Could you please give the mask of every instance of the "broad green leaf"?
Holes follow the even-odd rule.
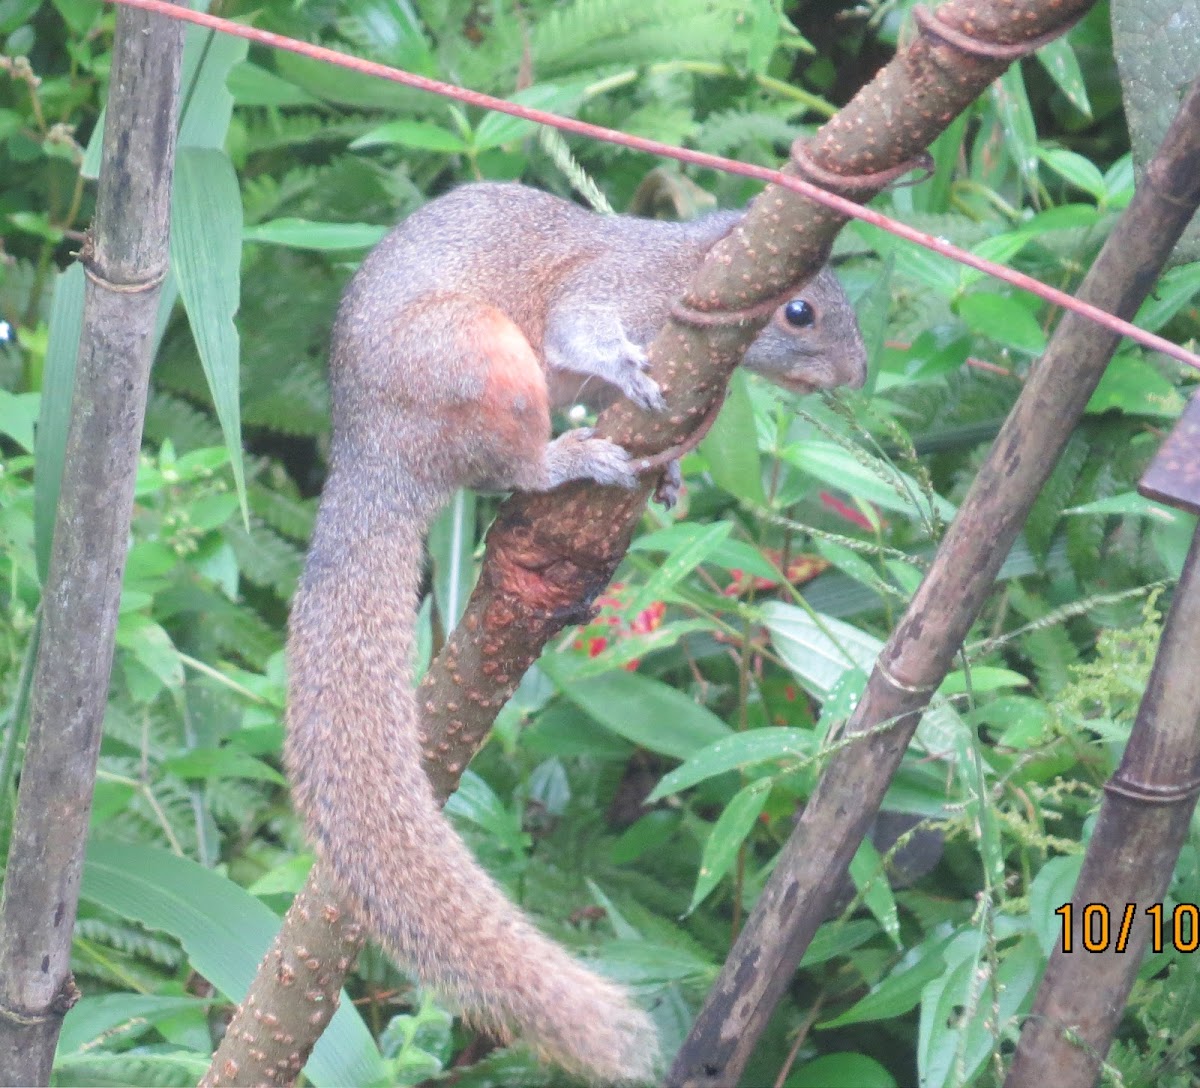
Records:
[[[703,849],[697,881],[687,913],[691,913],[707,897],[729,870],[762,811],[771,788],[771,781],[765,779],[754,782],[740,790],[725,807],[712,829]]]
[[[944,952],[951,939],[948,934],[928,938],[905,954],[892,970],[865,996],[842,1014],[820,1025],[821,1029],[842,1027],[857,1023],[891,1019],[903,1015],[916,1006],[927,983],[940,976],[945,970]]]
[[[584,98],[585,85],[581,83],[563,85],[549,84],[535,84],[512,95],[509,99],[513,103],[569,116],[574,115]],[[472,141],[473,149],[478,153],[524,138],[535,130],[537,123],[491,110],[479,123]]]
[[[69,1011],[64,1019],[56,1053],[56,1063],[71,1055],[80,1053],[104,1040],[119,1036],[123,1041],[132,1039],[154,1027],[156,1021],[191,1009],[208,1007],[212,1002],[201,998],[127,993],[109,993],[96,996],[84,996]]]
[[[1032,238],[1052,231],[1089,229],[1097,226],[1103,215],[1093,204],[1072,203],[1057,206],[1038,213],[1023,223],[1021,231]]]
[[[644,748],[682,760],[730,733],[729,727],[706,708],[676,689],[642,676],[622,671],[578,681],[566,674],[555,654],[544,654],[538,663],[567,699],[614,733]]]
[[[781,580],[781,572],[755,547],[747,542],[726,537],[718,543],[705,558],[705,562],[731,572],[742,572],[748,575],[777,581]],[[697,526],[689,522],[680,522],[636,538],[630,545],[630,551],[673,552],[694,540]]]
[[[147,616],[140,614],[124,614],[119,617],[116,633],[116,644],[129,652],[168,690],[177,690],[183,686],[184,674],[178,651],[164,628]]]
[[[837,921],[827,922],[819,927],[802,960],[802,967],[811,968],[846,954],[878,936],[878,926],[874,921],[859,919],[847,922]]]
[[[353,20],[353,40],[364,48],[368,54],[404,70],[430,76],[439,74],[438,63],[432,52],[418,7],[409,0],[358,0],[346,12]]]
[[[655,601],[665,599],[673,588],[709,558],[728,537],[733,527],[731,522],[719,521],[706,525],[692,524],[686,540],[663,559],[656,569],[639,589],[627,610],[628,614],[635,615]]]
[[[1158,280],[1151,295],[1143,302],[1136,315],[1135,322],[1139,327],[1152,331],[1158,331],[1200,292],[1200,261],[1171,269]]]
[[[769,601],[760,608],[760,617],[771,636],[772,646],[806,691],[823,704],[830,700],[844,674],[856,669],[869,674],[883,645],[880,640],[828,615],[811,615],[801,608],[781,601]],[[952,759],[960,747],[967,732],[965,723],[945,698],[936,697],[925,713],[917,732],[917,743],[927,751]]]
[[[433,590],[444,635],[449,635],[461,617],[475,582],[474,552],[476,545],[476,498],[472,491],[460,488],[431,525],[427,539],[427,548],[433,568]]]
[[[319,105],[318,99],[293,83],[252,62],[243,61],[231,69],[226,86],[239,106],[286,107]]]
[[[150,846],[132,846],[94,839],[89,843],[81,890],[84,899],[157,931],[168,933],[180,941],[194,969],[235,1002],[244,996],[264,955],[279,926],[279,920],[266,906],[223,876],[196,863]],[[388,1079],[373,1038],[345,993],[330,1024],[314,1049],[305,1071],[315,1085],[378,1084]]]
[[[896,946],[900,948],[898,908],[878,851],[870,841],[864,840],[860,844],[849,866],[849,873],[865,904],[879,923],[883,930]]]
[[[34,393],[14,394],[4,389],[0,389],[0,433],[12,439],[26,451],[33,452],[35,443],[35,423],[40,413],[40,394]]]
[[[1099,414],[1113,409],[1131,415],[1138,415],[1170,420],[1177,418],[1184,405],[1182,394],[1153,364],[1138,355],[1120,354],[1111,360],[1085,410],[1090,414]]]
[[[239,366],[239,336],[233,320],[239,305],[242,220],[242,206],[238,181],[230,160],[223,152],[211,149],[180,147],[177,158],[171,213],[171,261],[229,454],[244,522],[249,524],[241,436]]]
[[[196,1083],[207,1071],[210,1061],[209,1055],[188,1048],[166,1046],[135,1048],[126,1051],[94,1050],[65,1056],[55,1067],[68,1084],[119,1085],[133,1084],[146,1085],[190,1085]]]
[[[242,779],[268,781],[280,785],[286,785],[285,777],[268,764],[236,748],[225,747],[221,748],[195,748],[184,754],[166,759],[163,764],[166,770],[184,779]]]
[[[1117,515],[1146,517],[1168,524],[1174,521],[1176,512],[1171,508],[1147,498],[1133,491],[1129,491],[1099,499],[1088,503],[1062,509],[1063,516],[1094,515]]]
[[[383,146],[399,146],[413,149],[449,153],[463,153],[468,150],[468,144],[460,135],[431,122],[402,119],[387,123],[360,136],[349,145],[352,150]]]
[[[370,224],[318,222],[292,217],[284,217],[244,228],[243,237],[244,241],[285,246],[290,248],[321,251],[335,250],[366,249],[376,244],[387,232],[387,227]]]
[[[1135,181],[1132,156],[1129,152],[1115,161],[1105,173],[1105,204],[1109,210],[1121,210],[1128,206],[1135,192]]]
[[[907,515],[923,522],[931,520],[926,497],[917,481],[882,461],[875,459],[872,468],[860,462],[853,454],[836,444],[818,440],[803,440],[784,447],[779,455],[809,475],[827,485],[890,510]],[[936,493],[933,498],[935,510],[944,522],[952,519],[956,511],[955,507]]]
[[[958,315],[974,333],[991,338],[1004,345],[1029,354],[1040,354],[1046,347],[1046,335],[1033,316],[1021,303],[1010,297],[986,291],[978,291],[962,297],[957,304]]]
[[[446,813],[474,824],[488,832],[517,856],[523,855],[527,845],[527,837],[521,827],[520,817],[510,810],[482,777],[468,769],[463,774],[455,791],[448,799],[444,807]]]
[[[797,606],[776,601],[764,603],[760,611],[762,620],[771,636],[773,647],[808,692],[821,702],[828,700],[841,675],[849,669],[857,668],[869,674],[882,645],[879,639],[833,617],[810,614]]]
[[[829,1088],[836,1085],[842,1088],[895,1088],[897,1082],[889,1071],[875,1059],[857,1052],[837,1052],[824,1055],[802,1065],[790,1075],[784,1083],[783,1088]]]
[[[62,16],[65,22],[75,34],[82,35],[93,27],[97,19],[106,9],[99,0],[54,0],[54,7]],[[26,3],[33,9],[37,8],[37,3],[28,4],[28,0],[20,0],[14,5],[9,5],[8,10],[19,9]]]
[[[1043,954],[1048,958],[1062,941],[1064,917],[1054,912],[1064,904],[1071,902],[1082,865],[1083,859],[1081,855],[1050,858],[1039,870],[1030,887],[1029,897],[1030,919]]]
[[[699,450],[708,462],[710,474],[716,484],[731,494],[761,505],[766,503],[761,480],[761,467],[756,425],[745,374],[739,369],[731,377],[725,402],[711,428],[699,445]]]
[[[666,982],[689,981],[710,985],[718,973],[718,968],[688,948],[644,940],[617,940],[604,943],[602,955],[591,961],[608,977],[629,986],[660,986]]]
[[[648,812],[623,832],[613,844],[610,851],[610,859],[617,865],[627,865],[651,851],[661,848],[673,837],[681,823],[681,814],[663,809],[654,809]]]
[[[810,757],[814,748],[814,736],[809,730],[791,728],[769,727],[732,734],[707,746],[665,776],[645,801],[649,804],[681,791],[717,775],[774,760],[793,762]]]
[[[521,740],[523,748],[535,756],[584,757],[600,762],[626,763],[634,752],[630,743],[580,712],[579,708],[565,701],[556,701],[539,713],[534,723],[523,732]]]
[[[1079,62],[1067,36],[1056,39],[1038,49],[1035,56],[1064,95],[1079,112],[1090,119],[1092,112]]]
[[[928,984],[922,995],[918,1047],[918,1067],[923,1088],[943,1088],[952,1084],[969,1083],[1000,1041],[1000,1030],[1007,1030],[1043,966],[1036,942],[1027,938],[1006,950],[993,979],[988,960],[982,953],[977,932],[959,947],[967,953],[957,960],[948,953],[949,971]],[[960,1068],[967,1080],[958,1079]],[[972,1013],[964,1024],[965,1012]]]
[[[1105,186],[1104,179],[1098,167],[1082,155],[1064,149],[1039,147],[1037,153],[1040,160],[1052,170],[1072,185],[1094,197],[1099,202],[1105,195]]]
[[[960,670],[949,673],[939,689],[941,695],[956,695],[969,691],[978,694],[1009,688],[1029,686],[1029,679],[1013,670],[992,666],[974,666],[967,672]]]
[[[1045,703],[1038,699],[1023,695],[1007,695],[987,702],[976,709],[971,716],[972,723],[988,723],[1000,732],[996,742],[998,747],[1024,750],[1045,742],[1051,712]]]

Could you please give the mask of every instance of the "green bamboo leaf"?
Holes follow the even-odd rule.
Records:
[[[567,699],[614,733],[644,748],[682,760],[694,754],[712,742],[729,734],[729,727],[706,708],[684,694],[657,681],[632,673],[617,671],[603,676],[579,680],[552,654],[545,654],[538,663]]]
[[[1056,39],[1037,50],[1036,57],[1064,95],[1081,114],[1088,118],[1092,118],[1092,111],[1079,61],[1067,37],[1065,36]]]
[[[856,1023],[891,1019],[903,1015],[916,1006],[926,985],[945,971],[945,950],[952,938],[949,934],[927,938],[903,956],[899,963],[864,997],[842,1014],[820,1025],[821,1029],[841,1027]]]
[[[1088,404],[1086,410],[1089,415],[1115,410],[1128,414],[1176,420],[1184,405],[1184,398],[1174,384],[1148,361],[1140,356],[1131,354],[1119,354],[1110,362]]]
[[[821,482],[889,510],[923,521],[932,520],[926,497],[916,480],[881,461],[877,461],[874,468],[863,464],[851,453],[839,445],[819,440],[804,440],[784,446],[779,455]],[[942,521],[950,521],[956,512],[954,505],[936,494],[932,497],[934,506]]]
[[[153,1028],[158,1020],[165,1019],[196,1009],[206,1009],[212,1002],[200,998],[124,993],[110,993],[97,996],[85,996],[71,1008],[64,1019],[55,1058],[55,1068],[67,1057],[88,1052],[98,1043],[119,1033],[123,1041],[128,1041]]]
[[[279,919],[265,905],[225,877],[194,862],[154,848],[94,840],[89,843],[80,896],[90,902],[178,939],[196,971],[234,1001],[242,999],[279,927]],[[373,1038],[349,998],[343,992],[337,1012],[314,1049],[305,1071],[315,1085],[378,1084],[389,1080]]]
[[[731,522],[717,522],[709,525],[690,525],[683,541],[664,559],[639,590],[627,609],[627,614],[636,615],[655,601],[665,599],[670,590],[709,558],[728,537],[733,527]]]
[[[412,149],[448,153],[462,153],[468,150],[468,144],[460,135],[431,122],[403,119],[390,122],[371,130],[354,140],[349,146],[353,150],[382,146],[399,146]]]
[[[954,671],[948,675],[939,689],[939,693],[943,695],[959,694],[969,691],[977,694],[1009,688],[1029,686],[1028,678],[1012,670],[993,666],[974,666],[968,672],[963,670]]]
[[[443,629],[448,636],[461,617],[475,582],[474,554],[476,543],[476,498],[473,492],[460,488],[449,503],[431,525],[427,540],[427,546],[433,568],[433,591]]]
[[[849,873],[864,902],[884,931],[897,947],[902,947],[899,934],[898,909],[892,889],[888,881],[879,852],[868,839],[860,843],[849,867]]]
[[[814,737],[810,731],[796,728],[769,727],[749,730],[730,735],[707,746],[664,777],[645,801],[649,804],[720,774],[775,760],[795,761],[808,757],[814,749]]]
[[[782,581],[782,573],[756,547],[744,541],[726,538],[718,543],[703,561],[731,572],[739,572],[777,582]],[[694,537],[694,524],[686,522],[679,522],[637,538],[630,545],[630,552],[644,551],[670,553],[683,546]]]
[[[508,100],[514,103],[570,116],[576,112],[583,99],[585,83],[578,83],[569,85],[535,84],[516,93]],[[494,111],[488,113],[477,127],[472,142],[474,151],[478,153],[501,146],[530,135],[536,127],[536,123],[511,115]]]
[[[1186,304],[1200,292],[1200,262],[1194,262],[1171,269],[1159,279],[1152,294],[1143,302],[1134,320],[1139,327],[1157,332]]]
[[[243,241],[285,246],[290,248],[320,251],[366,249],[376,244],[387,233],[388,227],[373,224],[320,222],[293,217],[283,217],[244,228]]]
[[[826,1088],[830,1085],[854,1086],[854,1088],[896,1088],[896,1081],[887,1068],[871,1057],[855,1052],[833,1052],[816,1058],[799,1066],[787,1079],[787,1088]]]
[[[293,83],[258,65],[248,61],[243,61],[234,67],[230,73],[226,86],[238,105],[276,107],[320,105],[318,99]]]
[[[1106,189],[1104,179],[1098,167],[1082,155],[1065,149],[1038,147],[1037,152],[1038,158],[1053,171],[1072,185],[1100,201],[1104,196]]]
[[[163,768],[184,779],[197,779],[232,778],[267,781],[280,785],[286,785],[285,777],[268,764],[237,748],[226,747],[222,748],[198,748],[181,755],[164,760]]]
[[[739,369],[731,378],[726,399],[714,424],[698,447],[708,462],[710,473],[715,483],[729,493],[763,506],[766,502],[762,486],[757,430],[745,374]]]
[[[991,338],[1004,345],[1029,354],[1039,354],[1045,350],[1047,340],[1044,332],[1028,309],[1013,298],[986,291],[981,291],[964,296],[957,304],[958,315],[974,333]]]
[[[754,782],[740,790],[730,801],[714,825],[703,850],[697,881],[687,913],[691,913],[710,893],[729,870],[762,811],[772,784],[768,778]]]
[[[242,223],[242,204],[236,174],[227,155],[211,148],[179,148],[175,174],[171,221],[171,261],[229,454],[245,526],[249,526],[241,435],[239,388],[239,336],[233,320],[239,306]]]

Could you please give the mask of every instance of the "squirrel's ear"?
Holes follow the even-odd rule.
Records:
[[[790,327],[798,329],[809,328],[815,325],[817,317],[816,311],[810,302],[803,298],[794,298],[782,306],[784,320]]]

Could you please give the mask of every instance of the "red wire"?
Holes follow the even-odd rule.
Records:
[[[295,39],[175,5],[164,0],[108,0],[121,5],[180,20],[361,73],[385,79],[474,106],[503,113],[585,137],[605,141],[650,154],[779,185],[850,218],[858,219],[1070,310],[1106,328],[1200,370],[1200,355],[1027,275],[988,260],[812,184],[779,171],[641,137],[518,104]]]

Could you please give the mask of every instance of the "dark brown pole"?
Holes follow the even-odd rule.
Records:
[[[1032,1011],[1023,1029],[1005,1088],[1032,1088],[1052,1082],[1059,1088],[1087,1088],[1096,1081],[1147,948],[1170,952],[1180,941],[1193,948],[1200,926],[1194,903],[1165,908],[1163,901],[1194,811],[1200,784],[1200,555],[1200,532],[1194,538],[1165,624],[1154,665],[1122,762],[1110,781],[1072,899],[1063,935],[1043,977]],[[1194,398],[1142,481],[1142,491],[1197,514],[1200,507],[1200,398]]]
[[[30,723],[0,914],[0,1084],[45,1085],[48,1081],[63,1016],[78,997],[69,962],[103,717],[106,704],[144,416],[159,288],[167,267],[170,193],[173,170],[183,30],[180,22],[121,8],[117,21],[95,221],[82,258],[88,278],[71,416],[49,572],[44,591],[41,641],[32,683]]]

